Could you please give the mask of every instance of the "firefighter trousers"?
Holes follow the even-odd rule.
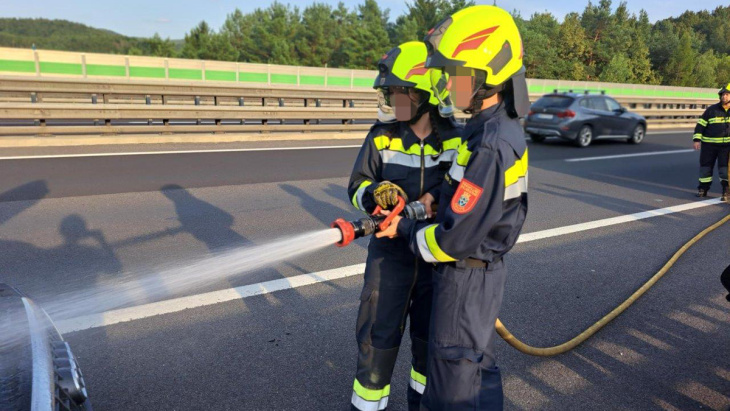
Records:
[[[422,410],[443,411],[501,410],[503,406],[503,395],[500,369],[496,366],[495,349],[496,332],[495,323],[501,306],[507,271],[501,260],[484,268],[467,268],[456,263],[439,265],[433,272],[433,302],[430,326],[429,347],[427,367],[427,384],[422,400]]]
[[[700,160],[700,164],[699,189],[709,190],[713,179],[713,174],[716,162],[722,187],[728,186],[728,164],[730,153],[730,144],[720,144],[703,142],[701,145]]]
[[[358,349],[357,371],[353,389],[351,410],[376,411],[387,409],[391,379],[407,318],[410,322],[411,350],[412,354],[408,398],[409,410],[418,410],[426,381],[426,366],[429,319],[431,310],[432,290],[431,281],[433,266],[416,257],[403,239],[380,239],[372,238],[368,248],[368,254],[356,326]]]

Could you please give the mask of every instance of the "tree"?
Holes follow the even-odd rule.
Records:
[[[588,73],[586,69],[585,63],[588,59],[590,48],[586,34],[580,23],[580,16],[576,13],[570,13],[565,16],[563,23],[560,26],[557,41],[558,67],[558,78],[570,80],[588,80]]]
[[[342,54],[347,57],[350,67],[371,69],[375,69],[375,65],[385,51],[389,50],[391,46],[386,28],[388,20],[389,10],[381,10],[375,0],[365,0],[364,3],[358,6],[358,15],[353,25],[352,35],[344,41],[341,47]]]
[[[235,61],[238,55],[236,51],[227,39],[225,35],[218,34],[212,31],[209,26],[204,20],[200,23],[185,36],[185,42],[181,54],[183,58],[231,61]]]
[[[558,22],[551,13],[534,13],[529,21],[525,21],[520,18],[516,20],[521,32],[525,49],[525,53],[524,64],[530,76],[538,78],[550,79],[558,77],[558,64],[559,60],[558,51],[556,40],[559,36],[560,26]]]

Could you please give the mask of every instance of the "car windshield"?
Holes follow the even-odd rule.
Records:
[[[558,109],[566,108],[570,106],[574,100],[572,97],[562,96],[545,96],[537,100],[533,105],[533,109],[552,108],[560,108]]]

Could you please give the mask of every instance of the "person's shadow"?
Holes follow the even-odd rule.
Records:
[[[206,245],[210,252],[214,252],[251,243],[247,239],[232,229],[234,218],[231,214],[205,201],[198,199],[181,186],[174,184],[169,184],[162,187],[160,191],[174,203],[175,208],[182,231],[190,233],[196,239]]]
[[[723,272],[721,275],[721,281],[723,285],[730,294],[730,265],[728,265],[728,266]],[[729,293],[726,297],[727,300],[730,301],[730,295]]]

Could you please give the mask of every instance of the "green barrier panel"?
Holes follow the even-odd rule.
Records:
[[[327,78],[327,85],[330,86],[350,86],[351,82],[351,81],[350,77],[336,77],[332,76]]]
[[[297,77],[296,75],[286,74],[273,74],[272,72],[271,77],[271,82],[277,84],[297,84]]]
[[[82,65],[75,63],[68,63],[46,62],[39,62],[41,74],[55,74],[78,75],[82,75]]]
[[[130,66],[129,71],[130,77],[135,77],[158,78],[165,78],[165,68],[149,67],[140,67]]]
[[[356,87],[372,87],[374,83],[374,79],[372,78],[357,78],[357,77],[353,79],[353,85]]]
[[[225,71],[211,70],[206,70],[205,75],[206,80],[219,81],[236,81],[236,72]]]
[[[0,59],[0,71],[14,72],[31,73],[35,73],[35,61],[8,60],[4,60]]]
[[[300,75],[300,84],[303,85],[319,85],[323,86],[325,82],[325,80],[324,76],[304,75]]]
[[[259,73],[239,72],[239,82],[246,82],[267,83],[268,81],[268,75],[265,73]]]
[[[169,68],[168,71],[170,79],[181,79],[198,80],[202,80],[202,70],[198,69]],[[163,70],[163,76],[164,74],[164,68]]]
[[[93,64],[86,64],[86,71],[88,76],[111,76],[122,77],[126,76],[126,71],[124,66],[107,65]]]

